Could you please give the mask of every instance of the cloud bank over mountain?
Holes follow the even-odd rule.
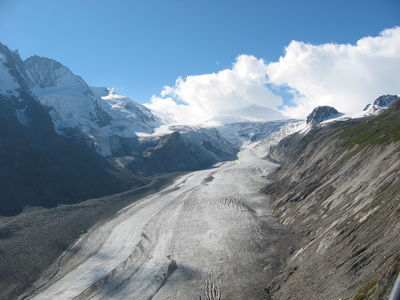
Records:
[[[177,79],[174,87],[166,86],[161,93],[162,98],[154,96],[151,100],[151,103],[146,105],[150,109],[165,115],[181,123],[188,123],[200,121],[204,121],[224,112],[241,109],[251,105],[257,105],[269,108],[275,108],[283,103],[282,98],[274,93],[265,86],[268,82],[266,75],[267,66],[263,60],[249,55],[241,55],[236,58],[236,61],[231,69],[226,69],[216,73],[192,76]]]
[[[300,42],[292,41],[286,49],[285,54],[278,62],[272,63],[267,66],[267,74],[271,83],[278,85],[285,85],[292,89],[294,97],[293,102],[294,106],[286,106],[282,109],[291,116],[304,116],[317,106],[328,105],[336,107],[339,111],[348,112],[360,111],[372,98],[384,94],[398,94],[400,90],[400,74],[398,70],[400,63],[400,27],[384,30],[378,37],[366,37],[359,40],[355,45],[333,44],[313,45]]]
[[[303,118],[316,106],[327,105],[334,106],[340,111],[348,113],[360,111],[377,96],[384,94],[400,94],[400,74],[397,69],[400,64],[400,26],[382,31],[378,37],[365,37],[357,41],[356,45],[346,44],[330,44],[314,45],[297,41],[293,41],[286,47],[284,56],[280,57],[279,62],[272,62],[268,64],[263,60],[250,55],[239,55],[231,69],[226,69],[216,73],[178,78],[174,87],[165,86],[160,96],[153,96],[150,103],[145,105],[171,122],[188,123],[202,122],[214,116],[225,112],[244,108],[250,105],[255,105],[277,109],[289,117]],[[284,101],[278,92],[279,88],[284,88],[292,95],[292,99]]]

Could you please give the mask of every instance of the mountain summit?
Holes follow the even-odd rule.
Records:
[[[316,108],[307,116],[307,124],[311,123],[314,124],[318,124],[324,121],[341,116],[342,114],[337,111],[334,107],[328,106],[320,106]]]
[[[363,111],[368,115],[374,115],[378,114],[390,106],[391,102],[392,103],[400,97],[396,95],[382,95],[375,100],[373,104],[369,104],[365,107]]]
[[[89,87],[82,78],[74,74],[66,67],[54,60],[37,56],[33,56],[24,61],[24,65],[27,71],[25,75],[31,89],[43,105],[48,109],[57,132],[62,135],[78,142],[83,142],[89,147],[103,156],[108,157],[121,150],[115,140],[136,137],[141,133],[152,134],[154,128],[160,126],[161,122],[144,106],[135,102],[127,97],[120,96],[110,89]]]

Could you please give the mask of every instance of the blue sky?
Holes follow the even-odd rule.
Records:
[[[149,102],[153,94],[159,96],[164,86],[174,86],[177,79],[193,75],[212,74],[232,67],[238,56],[243,54],[262,59],[265,64],[276,62],[285,54],[285,48],[293,40],[315,45],[331,43],[342,44],[355,44],[358,40],[368,36],[378,36],[383,30],[400,25],[400,2],[396,0],[357,0],[315,1],[223,0],[149,0],[145,1],[99,0],[0,0],[0,41],[12,49],[18,49],[23,59],[35,54],[55,59],[67,66],[76,74],[81,76],[89,85],[113,87],[116,91],[141,103]]]

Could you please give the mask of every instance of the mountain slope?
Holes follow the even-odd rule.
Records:
[[[400,100],[396,100],[392,106],[380,115],[367,119],[336,122],[303,136],[299,134],[293,135],[281,141],[271,154],[273,158],[284,162],[273,178],[274,183],[266,187],[264,191],[274,198],[273,208],[277,217],[294,232],[298,239],[298,245],[289,258],[281,272],[267,287],[272,299],[293,299],[293,295],[302,299],[366,299],[362,294],[370,295],[368,299],[383,299],[388,296],[391,288],[400,269],[400,216],[399,211],[400,179],[398,171],[400,167],[400,109]]]
[[[104,158],[85,147],[57,134],[55,130],[50,116],[43,106],[29,88],[31,82],[27,81],[24,76],[28,73],[18,54],[9,50],[6,46],[0,44],[0,51],[2,59],[2,70],[1,79],[10,77],[10,84],[7,88],[3,81],[0,96],[0,189],[2,196],[0,200],[0,215],[12,215],[20,212],[25,205],[51,207],[61,203],[74,203],[85,199],[119,191],[129,187],[128,182],[116,176],[117,172]]]

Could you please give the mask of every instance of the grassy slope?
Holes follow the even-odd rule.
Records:
[[[396,142],[400,141],[400,102],[396,101],[390,108],[390,109],[377,116],[371,118],[364,122],[352,126],[343,131],[340,135],[341,137],[346,138],[345,147],[351,148],[358,144],[362,148],[372,144],[373,145],[392,142]]]

